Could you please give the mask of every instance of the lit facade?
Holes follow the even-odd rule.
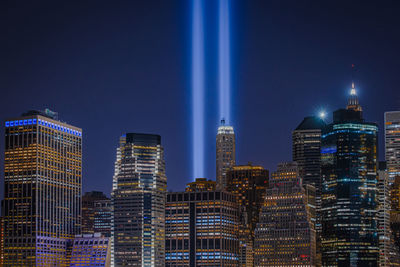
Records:
[[[390,183],[393,183],[395,176],[400,176],[400,111],[393,111],[391,112],[385,112],[384,118],[385,120],[385,157],[387,164],[387,168],[389,173]]]
[[[81,233],[84,234],[92,234],[96,232],[97,232],[94,228],[95,214],[95,205],[96,201],[107,199],[108,199],[106,195],[105,196],[103,192],[94,191],[90,191],[92,192],[86,192],[82,197],[82,228]]]
[[[269,187],[266,191],[265,202],[260,215],[260,220],[255,230],[254,256],[255,266],[315,266],[315,232],[311,218],[312,217],[308,201],[314,199],[308,197],[299,177],[297,164],[293,162],[291,163],[282,163],[278,165],[278,170],[272,174],[269,183]]]
[[[7,120],[5,124],[4,199],[2,212],[4,221],[4,266],[68,266],[67,251],[67,245],[81,229],[81,194],[82,172],[82,130],[58,120],[56,113],[46,110],[45,112],[31,111],[24,114],[20,117]]]
[[[322,197],[322,236],[321,240],[322,260],[324,266],[378,266],[378,255],[377,202],[377,140],[378,128],[375,123],[365,123],[362,117],[362,111],[353,86],[347,109],[340,109],[334,112],[333,123],[327,126],[322,133],[321,158],[321,169],[323,182]]]
[[[73,241],[72,250],[71,254],[70,267],[83,266],[92,266],[109,267],[111,263],[111,254],[110,243],[109,237],[105,237],[98,233],[91,234],[77,235]]]
[[[108,199],[104,199],[95,201],[94,206],[94,221],[93,226],[95,234],[96,233],[100,233],[106,237],[110,237],[111,235],[112,223],[112,204],[111,199],[106,198]]]
[[[378,195],[378,211],[377,215],[378,221],[379,250],[379,267],[390,267],[390,253],[391,241],[390,218],[390,207],[391,209],[390,200],[390,191],[389,176],[385,166],[385,162],[379,162],[378,179],[377,185]]]
[[[236,160],[235,153],[236,153],[235,146],[235,135],[234,130],[232,126],[226,126],[224,120],[222,120],[221,125],[218,129],[216,140],[216,179],[218,187],[222,189],[226,189],[227,182],[226,179],[226,174],[228,170],[236,164]]]
[[[239,222],[238,219],[238,208],[235,197],[233,194],[217,189],[215,182],[211,181],[204,188],[204,179],[200,179],[198,188],[194,185],[197,181],[188,186],[186,192],[172,193],[167,193],[166,216],[166,267],[179,266],[238,266],[238,262],[239,244],[237,235]]]
[[[390,224],[391,228],[394,238],[396,246],[400,253],[400,176],[396,176],[394,181],[390,188],[390,201],[391,205],[390,220]]]
[[[115,171],[112,196],[113,206],[113,223],[112,234],[113,238],[112,249],[112,263],[116,266],[123,266],[127,265],[140,266],[164,266],[165,258],[165,209],[166,183],[164,154],[160,135],[128,133],[120,138],[120,145],[117,151],[117,159],[115,165]]]
[[[269,171],[260,166],[254,166],[249,163],[248,165],[233,166],[227,173],[227,190],[235,195],[239,206],[239,218],[240,222],[239,227],[240,255],[240,266],[253,266],[253,253],[254,231],[259,219],[259,214],[263,205],[266,190],[268,187]]]

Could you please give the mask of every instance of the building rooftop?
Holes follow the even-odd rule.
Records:
[[[324,121],[320,118],[316,116],[307,116],[309,117],[305,117],[301,123],[299,124],[295,130],[303,130],[318,129],[322,129],[326,125]]]

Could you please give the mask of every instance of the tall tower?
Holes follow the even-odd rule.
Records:
[[[260,215],[260,219],[255,230],[255,242],[254,246],[255,254],[255,266],[259,267],[264,266],[315,266],[315,232],[311,218],[312,217],[310,207],[316,203],[309,204],[306,192],[301,183],[301,180],[298,174],[298,168],[296,163],[279,163],[277,171],[273,173],[269,183],[269,187],[266,191],[265,202]]]
[[[392,111],[390,112],[385,112],[384,118],[385,120],[385,156],[387,164],[387,167],[389,175],[390,183],[393,183],[396,176],[400,176],[400,111]]]
[[[346,109],[339,109],[333,113],[333,123],[329,124],[322,132],[321,154],[322,192],[322,258],[323,266],[378,266],[378,258],[377,199],[377,152],[378,128],[375,123],[368,123],[364,121],[353,82],[350,94],[349,104]]]
[[[320,249],[321,218],[320,214],[321,208],[321,192],[322,188],[321,175],[321,136],[322,130],[326,125],[324,121],[320,118],[315,116],[304,117],[303,120],[292,133],[292,155],[293,161],[297,162],[299,170],[299,175],[302,180],[303,185],[311,185],[315,187],[315,200],[316,208],[315,225],[317,245],[317,257],[319,263],[320,253],[319,247]]]
[[[120,138],[120,145],[117,151],[117,159],[115,165],[115,172],[113,186],[112,199],[114,208],[113,215],[113,225],[112,234],[113,238],[112,251],[112,260],[114,266],[125,266],[129,265],[138,266],[164,266],[165,258],[165,207],[166,185],[164,154],[160,135],[128,133]]]
[[[95,232],[94,228],[95,212],[95,203],[100,200],[104,200],[108,199],[106,195],[102,192],[96,191],[92,191],[90,192],[86,192],[82,197],[82,226],[81,233],[84,234],[94,234]]]
[[[227,171],[227,190],[235,195],[236,198],[239,205],[239,246],[240,252],[239,259],[241,267],[250,266],[254,266],[253,257],[254,231],[259,218],[259,214],[264,203],[265,193],[268,187],[269,171],[260,166],[254,166],[250,163],[247,165],[233,166],[231,169]]]
[[[221,121],[221,125],[219,126],[216,138],[216,176],[217,186],[222,189],[226,189],[227,184],[226,177],[227,171],[236,164],[235,151],[235,136],[234,131],[232,126],[225,125],[225,121],[223,118]]]
[[[29,111],[20,117],[9,119],[5,123],[4,198],[3,208],[4,230],[4,266],[67,266],[67,243],[73,239],[80,232],[81,220],[82,151],[82,133],[81,129],[58,120],[56,113],[46,110],[45,112],[39,111]]]

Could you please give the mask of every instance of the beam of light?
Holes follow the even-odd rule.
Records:
[[[192,92],[192,130],[193,174],[193,178],[205,177],[204,156],[204,96],[205,92],[204,85],[204,42],[203,9],[203,0],[192,0],[192,62],[191,76],[192,80],[191,82]]]
[[[218,39],[219,45],[218,44],[219,61],[219,115],[220,119],[224,119],[227,125],[231,125],[230,110],[230,91],[231,87],[230,66],[230,29],[229,25],[230,17],[230,8],[229,4],[230,0],[219,0],[219,26]]]

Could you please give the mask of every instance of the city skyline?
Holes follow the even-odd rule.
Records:
[[[169,190],[180,191],[187,182],[192,182],[190,166],[191,147],[188,110],[188,73],[181,68],[189,66],[186,59],[190,48],[180,43],[190,35],[184,23],[188,6],[181,0],[169,4],[153,1],[161,7],[150,11],[150,4],[129,4],[126,12],[120,5],[110,7],[100,4],[90,16],[94,19],[107,15],[105,22],[113,22],[112,29],[104,29],[105,24],[99,28],[84,19],[79,10],[85,6],[67,5],[63,9],[54,3],[41,10],[44,4],[34,7],[12,7],[11,3],[6,4],[10,13],[0,19],[10,27],[6,32],[6,42],[1,44],[6,64],[2,66],[4,78],[1,86],[6,90],[0,106],[3,130],[6,117],[16,116],[28,110],[49,108],[59,112],[64,120],[83,129],[83,191],[100,190],[110,195],[115,157],[116,140],[123,132],[141,132],[159,134],[163,137]],[[313,5],[307,10],[293,4],[293,8],[259,2],[245,3],[235,0],[232,6],[233,36],[233,90],[235,94],[232,119],[237,137],[237,164],[245,164],[249,161],[273,171],[278,162],[289,160],[291,153],[290,135],[295,126],[306,116],[315,115],[323,109],[329,114],[344,104],[351,86],[351,64],[355,63],[358,70],[355,75],[360,101],[366,109],[365,117],[379,124],[379,159],[384,160],[383,115],[386,111],[398,110],[400,103],[395,91],[397,85],[398,53],[395,49],[400,41],[394,34],[399,21],[395,16],[395,8],[388,10],[382,6],[376,9],[368,5],[361,6],[353,2],[345,11],[337,7],[329,11],[329,5],[318,7]],[[207,178],[215,179],[214,141],[219,119],[217,113],[217,80],[212,71],[212,61],[207,55],[207,95],[211,96],[208,104],[211,108],[206,112],[206,159]],[[211,56],[218,49],[208,40],[205,46]],[[206,23],[209,39],[218,39],[212,28]],[[265,12],[277,25],[272,29],[261,11]],[[344,21],[334,24],[329,20],[340,14]],[[61,27],[64,20],[70,22],[64,31],[54,31]],[[147,13],[158,18],[153,23],[144,17]],[[322,19],[321,26],[311,26],[307,23]],[[128,11],[144,13],[135,20]],[[138,38],[125,37],[128,32],[138,32]],[[252,136],[264,141],[255,143],[247,142]],[[151,80],[148,73],[158,72],[157,79]],[[172,62],[171,70],[164,70],[165,62]],[[116,36],[116,41],[106,41],[108,35]],[[143,57],[134,51],[133,46],[144,52]],[[340,27],[351,21],[351,30]],[[148,114],[141,118],[142,114],[146,107],[150,107]],[[265,30],[272,38],[260,37]],[[156,43],[160,38],[166,45],[161,47]],[[23,44],[24,39],[32,40],[32,45]],[[23,13],[31,25],[20,19]],[[22,31],[33,32],[23,36],[17,33]],[[281,15],[273,15],[273,10],[281,10]],[[209,2],[205,9],[215,9]],[[385,27],[385,36],[381,32],[380,27]],[[75,13],[75,18],[68,16],[69,12]],[[141,29],[141,25],[147,25],[147,31]],[[116,66],[117,71],[108,72]],[[324,20],[318,13],[326,15]],[[170,21],[161,26],[163,20]],[[0,146],[5,147],[2,139]],[[334,41],[336,35],[340,40]]]

